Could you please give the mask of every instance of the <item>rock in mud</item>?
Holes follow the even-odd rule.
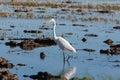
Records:
[[[85,36],[94,37],[98,37],[98,35],[96,34],[85,34]]]
[[[117,65],[112,65],[115,67],[120,67],[120,64],[115,64]]]
[[[84,26],[86,25],[80,24],[72,24],[72,26]]]
[[[2,70],[4,69],[0,70],[0,80],[18,80],[18,78],[16,74],[13,74],[7,70]]]
[[[5,39],[1,37],[0,40],[4,40]]]
[[[18,80],[18,78],[16,74],[13,74],[7,70],[4,69],[6,68],[13,68],[15,66],[13,64],[8,62],[8,60],[4,59],[6,58],[0,57],[0,69],[1,67],[0,72],[0,80]]]
[[[120,63],[120,60],[114,60],[112,61],[108,61],[111,62]]]
[[[108,39],[103,42],[109,45],[112,45],[113,44],[113,40],[112,39]]]
[[[23,75],[23,77],[29,77],[29,75]]]
[[[26,64],[18,63],[20,64],[16,64],[19,66],[26,66]]]
[[[116,26],[114,27],[112,28],[114,29],[120,29],[120,26]]]
[[[15,10],[13,11],[15,12],[28,12],[28,10],[17,9]]]
[[[106,50],[102,49],[100,51],[101,54],[111,54],[111,50],[109,49]]]
[[[110,55],[108,54],[113,55],[120,55],[120,44],[116,44],[118,45],[110,45],[110,49],[106,49],[106,50],[101,49],[100,52],[101,54],[105,54]]]
[[[98,10],[93,12],[104,13],[112,13],[112,11],[108,10]]]
[[[86,48],[82,50],[85,50],[83,51],[91,52],[95,52],[96,50]]]
[[[47,30],[52,30],[52,28],[49,28],[43,27],[38,29]]]
[[[86,38],[82,38],[82,41],[85,42],[88,40]]]
[[[43,59],[45,59],[46,56],[44,52],[41,52],[40,54],[40,58]]]
[[[110,45],[110,48],[120,48],[120,44],[115,44],[117,45],[112,44],[114,45]]]
[[[87,60],[91,61],[95,59],[92,58],[88,58]]]
[[[15,66],[13,64],[8,62],[9,61],[4,58],[0,57],[0,68],[13,68]]]
[[[39,72],[35,75],[30,75],[30,78],[34,79],[45,80],[51,79],[53,76],[53,75],[47,72]]]
[[[41,38],[43,39],[37,38],[39,39],[35,39],[34,42],[37,43],[38,43],[42,46],[47,46],[56,45],[55,41],[53,39],[49,38]]]
[[[42,33],[42,31],[38,30],[24,30],[24,33]]]
[[[20,43],[13,41],[9,41],[11,42],[7,42],[4,44],[11,47],[15,47],[20,45]]]
[[[54,75],[48,72],[40,72],[42,71],[38,72],[38,73],[34,75],[30,75],[29,77],[34,80],[67,80],[69,79],[67,79],[62,75]],[[76,77],[74,77],[70,79],[69,80],[93,80],[91,78],[87,77],[80,78]]]
[[[12,28],[15,28],[15,26],[13,25],[9,26]]]
[[[13,40],[25,40],[21,42],[18,42],[12,41],[4,43],[8,46],[13,47],[19,46],[21,49],[28,50],[33,50],[35,48],[49,46],[56,45],[55,41],[53,39],[47,38],[43,38],[31,39],[27,38],[29,39],[24,38],[26,39],[22,38],[23,39],[10,39]]]
[[[36,43],[32,40],[26,40],[20,43],[20,48],[24,49],[25,50],[34,50],[32,49],[36,48],[40,47],[40,44]]]

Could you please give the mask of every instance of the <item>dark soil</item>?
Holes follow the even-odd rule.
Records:
[[[5,69],[7,68],[13,68],[15,66],[13,64],[8,62],[9,61],[4,58],[0,57],[0,69],[1,67],[0,72],[0,80],[18,80],[18,78],[16,74],[13,74],[9,71]]]
[[[13,68],[15,66],[13,64],[8,62],[9,61],[4,58],[0,57],[0,66],[1,70],[3,68]]]
[[[91,52],[95,52],[97,50],[91,49],[86,48],[82,50],[85,50],[83,51]]]
[[[120,55],[120,44],[115,44],[117,45],[110,45],[110,49],[106,49],[106,50],[101,49],[100,52],[101,54],[105,54],[110,55],[108,54],[113,55]]]
[[[18,78],[16,74],[13,74],[7,70],[0,70],[0,80],[18,80]]]
[[[35,48],[49,46],[56,45],[56,43],[54,42],[55,41],[49,38],[45,38],[39,39],[41,38],[33,39],[29,39],[25,38],[24,40],[24,38],[20,39],[25,41],[19,42],[12,41],[4,43],[8,46],[13,47],[19,46],[21,49],[28,50],[33,50]],[[21,40],[19,39],[10,39],[13,40]]]

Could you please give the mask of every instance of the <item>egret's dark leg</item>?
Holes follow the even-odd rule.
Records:
[[[63,50],[63,61],[65,65],[65,54]]]
[[[63,53],[63,59],[64,65],[66,61],[68,64],[69,65],[70,65],[69,61],[70,57],[69,55],[65,55],[64,50]]]
[[[67,59],[66,60],[69,66],[70,66],[70,62],[69,61],[70,57],[71,56],[67,55]]]
[[[64,73],[65,61],[65,54],[63,50],[63,68],[62,72]]]

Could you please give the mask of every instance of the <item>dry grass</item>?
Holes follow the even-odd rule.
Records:
[[[2,12],[4,11],[0,12],[0,16],[3,17],[8,17],[8,13],[6,12]]]
[[[33,18],[34,17],[34,13],[30,12],[27,13],[27,18]]]
[[[39,5],[40,6],[50,7],[55,8],[61,7],[62,8],[67,6],[67,4],[65,3],[58,3],[46,2],[40,2]]]
[[[20,2],[14,1],[12,2],[0,2],[0,4],[11,5],[18,6],[22,6],[20,5],[25,6],[39,6],[39,3],[35,1],[29,2]]]
[[[12,1],[14,2],[0,2],[0,4],[11,5],[18,6],[22,6],[20,5],[25,6],[43,6],[56,8],[59,7],[66,7],[68,5],[65,3],[60,3],[46,2],[40,2],[34,1],[28,2],[24,2],[20,1],[22,2]]]
[[[103,3],[105,4],[100,3],[102,4],[95,4],[89,3],[85,4],[79,3],[73,3],[59,2],[55,3],[57,2],[42,2],[32,1],[26,2],[20,1],[22,2],[12,1],[14,2],[10,1],[12,2],[0,2],[0,4],[12,5],[17,6],[22,6],[20,5],[25,6],[42,6],[54,8],[68,8],[66,7],[70,8],[74,8],[77,9],[75,8],[83,9],[87,9],[92,10],[90,9],[104,10],[120,10],[120,4],[111,4],[105,3],[107,4]]]
[[[26,16],[21,13],[17,13],[19,14],[16,14],[16,18],[24,18]]]
[[[69,8],[82,8],[84,6],[81,4],[73,4],[69,5]]]
[[[86,18],[84,17],[78,18],[82,21],[86,21],[84,22],[88,21],[92,21],[101,22],[99,21],[106,22],[113,22],[117,24],[120,24],[120,20],[111,18],[107,18],[95,16],[94,17],[90,17]]]
[[[54,18],[54,15],[48,15],[44,14],[42,15],[39,14],[38,13],[37,18],[41,18],[39,19],[43,18],[47,19],[50,18]]]
[[[79,3],[74,3],[70,2],[72,3],[61,2],[57,3],[53,2],[55,3],[51,2],[35,2],[37,1],[29,2],[24,2],[20,1],[22,2],[12,1],[14,2],[0,2],[1,3],[7,5],[14,5],[15,7],[23,5],[21,6],[25,6],[24,7],[23,9],[18,7],[16,10],[18,11],[17,13],[13,12],[13,13],[6,12],[1,11],[0,14],[1,17],[11,17],[15,16],[17,18],[36,18],[34,17],[41,18],[52,18],[55,16],[53,15],[45,15],[47,14],[40,15],[42,14],[35,15],[33,11],[34,8],[32,8],[38,6],[42,6],[45,8],[40,8],[41,11],[43,9],[44,12],[47,8],[47,7],[54,8],[60,8],[61,11],[65,12],[65,15],[68,11],[68,13],[77,14],[81,14],[83,15],[91,10],[93,12],[97,12],[102,14],[103,13],[109,14],[110,13],[111,15],[112,11],[114,15],[114,11],[119,11],[120,9],[120,4],[107,4],[109,3],[103,4],[95,4],[89,3],[85,4]],[[107,18],[102,17],[98,16],[94,16],[90,17],[86,17],[88,18],[84,17],[80,18],[82,22],[83,21],[102,21],[106,22],[110,21],[111,22],[116,22],[114,23],[119,24],[120,22],[120,20],[117,19]],[[57,16],[57,17],[62,18],[67,18],[73,21],[77,21],[79,19],[75,16],[60,16],[62,17]],[[27,6],[32,7],[31,9],[29,8],[30,9],[26,8],[25,10],[27,11],[25,13],[24,8]]]

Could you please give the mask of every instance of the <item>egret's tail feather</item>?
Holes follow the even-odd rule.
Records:
[[[71,52],[76,53],[76,49],[72,49],[74,50]]]
[[[72,47],[70,48],[72,49],[67,49],[70,51],[74,53],[76,53],[76,49]]]

